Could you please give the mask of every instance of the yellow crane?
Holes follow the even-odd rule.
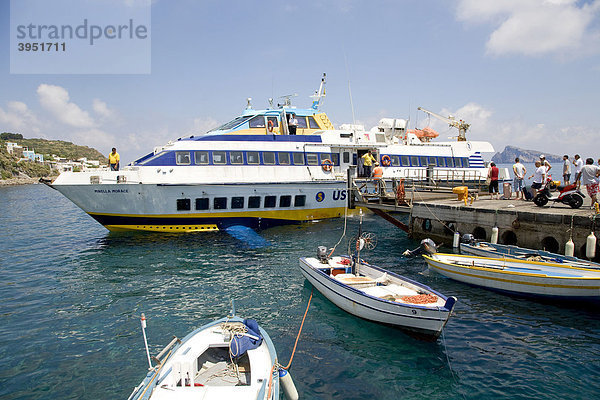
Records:
[[[457,140],[460,141],[466,141],[466,132],[471,125],[462,120],[456,120],[454,116],[444,117],[431,111],[425,109],[419,106],[418,109],[443,121],[449,124],[449,126],[457,128],[459,132]]]

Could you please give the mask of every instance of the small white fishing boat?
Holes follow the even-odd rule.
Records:
[[[451,314],[456,301],[456,297],[447,297],[424,285],[368,263],[355,257],[327,257],[325,248],[321,246],[317,257],[299,258],[302,273],[311,284],[333,303],[350,314],[369,320],[398,327],[436,337],[440,335]]]
[[[469,243],[460,243],[460,253],[484,257],[499,258],[505,257],[531,261],[546,262],[550,262],[560,264],[565,264],[578,267],[594,269],[600,269],[600,264],[575,257],[558,254],[542,250],[536,250],[524,248],[512,245],[495,244],[487,242],[473,242]]]
[[[549,262],[530,261],[507,258],[492,258],[452,254],[436,253],[429,255],[423,255],[430,267],[446,277],[470,284],[498,290],[528,295],[533,295],[580,299],[587,298],[600,299],[600,270]]]
[[[279,399],[280,378],[275,347],[266,331],[259,327],[255,320],[231,316],[212,322],[197,329],[181,340],[176,338],[154,358],[156,365],[152,366],[148,352],[149,371],[146,377],[128,398],[132,400],[150,399],[154,400],[167,399]],[[141,327],[145,328],[144,318]]]

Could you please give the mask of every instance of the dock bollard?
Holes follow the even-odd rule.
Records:
[[[453,241],[453,248],[458,248],[460,243],[460,233],[457,231],[454,232]]]

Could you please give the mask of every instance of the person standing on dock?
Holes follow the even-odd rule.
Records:
[[[119,169],[120,157],[116,150],[116,148],[112,148],[112,152],[110,153],[108,157],[109,161],[109,166],[111,171],[118,171]]]
[[[571,162],[569,160],[568,155],[564,155],[563,158],[563,182],[565,186],[569,185],[570,181],[571,172],[571,168],[570,166]]]
[[[533,195],[535,197],[539,189],[541,189],[545,181],[546,181],[547,171],[546,167],[543,166],[541,161],[535,161],[536,170],[530,178],[533,178],[533,182],[531,186],[534,192]]]
[[[524,165],[520,162],[519,157],[515,158],[515,163],[512,167],[514,172],[513,189],[516,194],[516,199],[523,199],[524,201],[523,194],[523,187],[525,175],[527,171]]]
[[[378,162],[374,162],[374,167],[372,173],[372,177],[375,182],[376,186],[377,186],[376,189],[378,193],[382,194],[383,190],[382,183],[383,172],[383,168],[380,166]]]
[[[371,177],[372,168],[373,162],[377,161],[376,160],[374,156],[372,154],[372,150],[367,150],[369,151],[362,156],[363,162],[363,168],[364,176],[367,177]]]
[[[498,186],[498,182],[499,170],[496,166],[494,162],[490,162],[490,168],[488,172],[488,177],[490,180],[489,188],[490,198],[491,200],[494,196],[497,201],[499,199]],[[494,195],[495,192],[495,197]]]
[[[573,163],[575,167],[574,174],[576,178],[581,171],[583,167],[583,160],[581,159],[579,154],[576,154],[574,157]]]
[[[543,167],[544,166],[546,168],[546,172],[548,173],[552,167],[550,163],[546,160],[545,155],[540,155],[540,161]]]
[[[599,189],[598,179],[600,176],[600,167],[594,165],[594,160],[591,158],[586,158],[586,165],[582,167],[581,171],[576,177],[575,181],[579,183],[579,187],[581,183],[585,185],[588,193],[592,200],[592,208],[594,208],[594,204],[597,203],[597,196]]]

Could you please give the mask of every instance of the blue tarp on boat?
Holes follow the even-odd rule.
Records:
[[[247,329],[246,333],[242,335],[236,335],[233,339],[230,344],[230,351],[232,356],[236,358],[240,357],[244,354],[249,350],[255,349],[259,347],[262,342],[263,338],[260,332],[258,324],[254,319],[245,319],[243,322]]]

